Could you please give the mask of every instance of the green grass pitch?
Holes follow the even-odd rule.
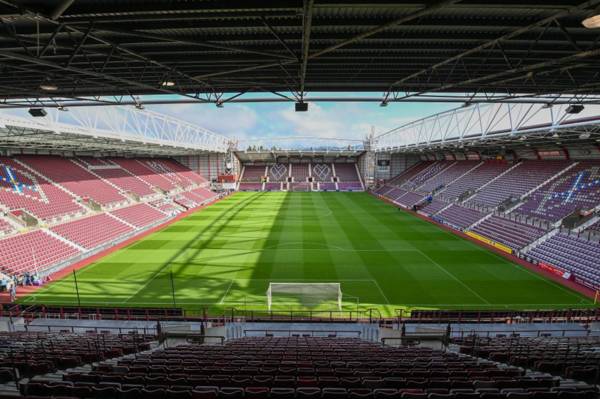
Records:
[[[377,308],[383,315],[392,316],[400,309],[538,309],[584,307],[593,306],[592,301],[573,291],[510,262],[498,255],[364,193],[237,193],[105,257],[77,273],[81,305],[136,306],[159,307],[177,305],[193,311],[207,306],[213,314],[234,307],[238,309],[266,309],[266,291],[270,282],[340,282],[343,290],[343,310]],[[77,304],[73,276],[67,276],[22,299],[22,303]],[[308,309],[313,307],[290,299],[276,305],[280,308]]]

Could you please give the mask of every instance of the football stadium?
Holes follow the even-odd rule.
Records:
[[[600,0],[431,0],[415,1],[243,0],[0,0],[0,398],[186,399],[297,398],[516,399],[592,399],[600,397]]]

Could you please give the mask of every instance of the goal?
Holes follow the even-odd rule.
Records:
[[[327,305],[337,307],[338,311],[342,309],[342,293],[340,283],[276,283],[270,282],[267,292],[267,297],[268,309],[271,310],[274,305],[284,305],[289,308],[291,305],[313,307]]]

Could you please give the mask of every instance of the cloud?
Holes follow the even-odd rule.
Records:
[[[148,109],[184,120],[229,137],[235,137],[240,138],[249,136],[256,128],[259,122],[259,118],[257,112],[249,106],[237,104],[228,104],[222,108],[218,108],[212,105],[200,104],[172,104],[168,105],[161,105],[149,106]]]
[[[218,108],[213,105],[201,104],[177,104],[148,106],[148,109],[188,121],[231,138],[236,138],[242,142],[253,141],[263,141],[278,146],[286,141],[290,144],[306,139],[290,140],[276,140],[283,137],[314,137],[320,139],[330,138],[336,140],[362,140],[374,130],[377,135],[412,121],[453,107],[451,104],[400,103],[381,108],[377,103],[343,102],[310,102],[308,112],[295,112],[293,103],[282,103],[264,102],[262,103],[228,103],[222,108]]]

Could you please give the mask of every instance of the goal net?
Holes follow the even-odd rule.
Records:
[[[340,283],[270,283],[267,292],[267,297],[268,309],[271,310],[273,306],[280,305],[288,307],[295,305],[300,306],[314,307],[327,305],[336,307],[340,311],[342,307],[342,293]]]

